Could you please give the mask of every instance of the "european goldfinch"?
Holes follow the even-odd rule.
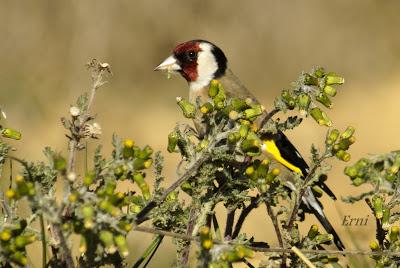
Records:
[[[208,91],[210,83],[213,79],[218,79],[223,86],[227,98],[237,97],[243,99],[250,98],[255,102],[259,103],[254,96],[240,81],[228,67],[228,61],[223,51],[218,47],[212,43],[204,40],[192,40],[176,46],[171,55],[155,68],[155,70],[165,70],[178,73],[187,80],[189,87],[189,101],[195,103],[198,96],[204,102],[209,101]],[[300,154],[292,144],[282,132],[266,136],[263,142],[263,150],[273,157],[277,161],[291,171],[299,173],[303,178],[308,175],[309,168],[307,164]],[[341,250],[345,248],[336,232],[326,217],[320,204],[309,187],[303,199],[305,210],[314,214],[323,226],[327,232],[333,235],[335,244]],[[335,196],[329,188],[322,182],[320,186],[331,197],[336,200]],[[200,136],[205,132],[200,122],[195,120],[195,126]],[[288,182],[288,188],[295,187]]]

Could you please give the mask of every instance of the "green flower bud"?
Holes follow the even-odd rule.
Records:
[[[257,169],[257,173],[259,177],[266,177],[267,173],[269,169],[269,161],[268,159],[264,159],[260,164]]]
[[[14,253],[11,257],[12,260],[17,263],[23,266],[26,266],[28,262],[28,260],[26,256],[25,257],[24,252],[18,251]]]
[[[126,147],[124,146],[122,150],[122,152],[123,158],[127,159],[131,157],[133,157],[134,153],[133,148],[131,147]]]
[[[247,176],[254,180],[256,179],[256,175],[255,171],[254,166],[250,166],[246,168],[245,173]]]
[[[246,119],[253,121],[254,120],[263,113],[263,107],[260,105],[253,105],[253,108],[247,109],[244,111],[244,115]]]
[[[117,166],[114,170],[114,174],[117,178],[121,177],[124,173],[124,169],[122,165]],[[89,185],[91,184],[90,182]]]
[[[221,84],[219,84],[219,89],[218,94],[213,97],[213,100],[215,105],[217,109],[221,109],[225,107],[225,103],[226,97],[225,92]]]
[[[380,249],[379,244],[375,241],[370,242],[370,245],[369,245],[372,251],[378,251]]]
[[[152,166],[153,160],[154,159],[149,158],[151,159],[147,159],[146,162],[145,160],[143,164],[144,168],[148,169],[149,168]]]
[[[320,125],[331,126],[332,124],[331,120],[328,118],[326,114],[317,107],[316,107],[312,109],[311,108],[310,114],[316,122]]]
[[[318,198],[322,197],[323,193],[322,189],[318,186],[316,185],[315,184],[312,188],[312,190],[315,196]]]
[[[383,208],[382,224],[382,228],[387,231],[390,226],[389,220],[390,218],[390,209],[388,208]]]
[[[304,111],[304,112],[308,111],[309,106],[311,102],[311,97],[310,99],[309,95],[303,93],[298,96],[298,106],[300,111]]]
[[[196,109],[195,105],[194,105],[185,99],[181,98],[182,97],[177,97],[176,100],[178,104],[182,110],[183,113],[186,118],[195,118],[196,113]]]
[[[117,249],[114,244],[114,236],[111,232],[106,230],[102,230],[101,232],[100,230],[99,237],[100,239],[104,245],[107,252],[112,254],[112,253],[116,252]]]
[[[335,96],[337,92],[335,88],[331,86],[327,85],[326,85],[323,90],[324,93],[329,96],[333,97]]]
[[[314,224],[310,227],[308,234],[307,235],[312,241],[319,233],[318,226]]]
[[[341,134],[341,136],[343,139],[347,139],[351,137],[354,133],[355,131],[354,127],[348,126],[346,130]]]
[[[13,189],[8,189],[5,194],[6,197],[11,200],[12,199],[18,199],[17,196],[16,190],[15,192]]]
[[[34,242],[36,240],[36,236],[33,234],[29,234],[31,235],[21,235],[16,237],[14,242],[17,249],[24,250],[26,245],[27,245]]]
[[[344,171],[344,173],[348,176],[352,178],[355,178],[356,177],[358,173],[357,169],[353,166],[348,166],[350,167],[346,167]]]
[[[382,219],[383,215],[383,199],[379,196],[374,196],[372,199],[372,203],[375,214],[375,217],[378,219]]]
[[[190,183],[186,181],[187,182],[182,183],[182,185],[180,186],[183,192],[184,191],[186,193],[190,195],[193,193],[193,189],[191,184]]]
[[[324,68],[320,67],[318,68],[314,71],[314,75],[318,78],[322,78],[325,74],[325,72]]]
[[[338,143],[338,145],[341,150],[346,150],[344,151],[348,150],[351,144],[351,141],[348,139],[341,139]]]
[[[103,211],[106,211],[107,212],[112,210],[112,206],[111,202],[107,201],[109,200],[104,199],[102,200],[101,200],[99,204],[99,208]]]
[[[344,83],[344,78],[342,77],[337,76],[335,73],[328,73],[326,76],[326,84],[329,85],[333,85],[337,84],[340,85]]]
[[[203,104],[200,108],[200,112],[204,114],[207,114],[212,112],[214,108],[212,104],[209,102],[207,102]]]
[[[80,238],[79,253],[82,254],[86,253],[87,249],[87,240],[85,236],[83,235],[82,234]]]
[[[134,142],[134,141],[130,139],[126,139],[124,142],[124,147],[131,148],[133,147],[135,143]]]
[[[248,125],[244,125],[242,124],[239,129],[239,131],[240,137],[244,138],[248,136],[247,135],[249,131],[249,127]]]
[[[196,151],[202,151],[202,150],[207,148],[209,145],[209,141],[207,140],[201,140],[198,144],[196,149],[198,150]]]
[[[272,169],[269,173],[268,171],[266,178],[266,183],[269,184],[275,181],[275,178],[280,174],[280,170],[277,168]]]
[[[119,253],[123,256],[125,257],[128,256],[129,252],[128,247],[126,240],[126,238],[122,235],[117,235],[114,239],[114,241],[118,248]]]
[[[12,236],[11,230],[7,229],[3,229],[0,233],[0,240],[6,242],[10,240]]]
[[[199,231],[200,237],[200,241],[203,241],[211,238],[210,230],[209,227],[205,226],[202,226]]]
[[[252,156],[257,156],[261,154],[261,152],[260,141],[257,139],[246,139],[242,141],[241,146],[242,151],[246,153],[247,155]]]
[[[363,178],[359,177],[355,177],[352,181],[352,182],[354,186],[359,186],[365,182],[365,180]]]
[[[331,145],[335,143],[338,138],[340,134],[339,130],[336,129],[332,129],[327,136],[326,140],[326,144],[329,145]]]
[[[93,172],[88,172],[83,179],[83,184],[88,187],[89,186],[92,184],[95,178],[95,173]]]
[[[54,166],[55,169],[59,171],[64,171],[66,168],[67,163],[65,159],[64,157],[63,159],[63,157],[59,155],[55,155],[53,158]]]
[[[330,243],[333,239],[333,235],[331,234],[318,234],[315,239],[315,241],[319,244],[330,244]]]
[[[84,219],[84,226],[86,229],[90,229],[92,228],[94,224],[93,219],[95,213],[93,207],[89,205],[88,205],[81,207],[81,212]],[[104,207],[104,204],[103,205]]]
[[[79,194],[75,192],[70,194],[69,193],[68,200],[69,202],[73,203],[77,201],[79,197]]]
[[[389,238],[391,243],[396,242],[398,240],[399,232],[399,227],[397,226],[392,226],[390,230]]]
[[[141,211],[142,207],[138,205],[134,204],[130,206],[130,212],[134,213],[135,214],[139,213]]]
[[[167,149],[170,153],[174,152],[177,145],[179,139],[179,135],[177,131],[172,131],[168,136],[168,144]]]
[[[307,85],[311,85],[318,86],[318,79],[315,77],[311,76],[311,75],[306,73],[304,76],[304,84]]]
[[[208,250],[212,248],[213,244],[213,243],[212,239],[206,239],[202,241],[201,240],[201,245],[204,250]]]
[[[346,162],[350,161],[351,157],[351,155],[345,151],[344,150],[340,150],[335,153],[335,154],[337,158],[345,162]]]
[[[22,139],[21,138],[21,133],[15,130],[9,128],[5,128],[1,130],[1,135],[4,137],[13,139],[18,140]]]
[[[236,98],[232,98],[231,101],[231,105],[233,109],[240,112],[241,111],[245,110],[248,106],[246,102],[244,101],[246,100]]]
[[[225,102],[223,101],[215,101],[215,106],[217,110],[223,110],[221,109],[225,108]]]
[[[237,143],[237,142],[240,138],[241,137],[239,132],[232,132],[228,134],[228,142],[233,144]]]
[[[150,146],[146,145],[143,149],[143,150],[140,151],[138,155],[139,158],[146,160],[150,157],[151,157],[151,156],[154,151]]]
[[[316,100],[322,104],[326,107],[328,108],[332,108],[333,106],[332,102],[331,101],[327,95],[323,93],[320,93],[316,98]]]
[[[115,181],[110,180],[109,182],[108,180],[105,186],[105,191],[106,195],[111,195],[113,194],[115,189],[116,189],[116,185],[117,186]]]
[[[144,177],[142,173],[135,173],[133,177],[134,180],[138,185],[142,193],[143,197],[145,200],[149,200],[151,196],[150,193],[149,187],[147,183],[145,182]]]
[[[291,93],[287,90],[283,90],[281,94],[282,98],[287,106],[288,109],[290,110],[294,109],[295,105],[296,105],[296,101],[295,100],[291,95]]]
[[[219,91],[220,83],[218,80],[212,80],[210,83],[210,85],[208,93],[209,97],[213,98],[217,95]]]

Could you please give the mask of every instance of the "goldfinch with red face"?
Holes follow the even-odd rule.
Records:
[[[189,87],[189,101],[195,103],[199,96],[202,102],[209,101],[208,91],[210,83],[213,79],[219,80],[223,86],[227,98],[235,97],[243,99],[250,98],[255,102],[259,103],[254,96],[239,80],[228,67],[228,61],[223,51],[212,43],[204,40],[192,40],[176,46],[171,55],[155,68],[155,70],[165,70],[178,73],[187,80]],[[303,178],[308,175],[309,167],[305,161],[297,150],[282,132],[270,135],[264,140],[263,149],[278,162],[290,170],[300,174]],[[323,226],[327,232],[333,235],[335,244],[340,250],[344,250],[344,246],[336,232],[326,217],[319,202],[315,197],[310,187],[308,187],[306,195],[302,198],[307,210],[314,214]],[[332,191],[322,182],[320,186],[329,196],[336,200],[336,198]],[[201,127],[201,123],[195,121],[195,126],[200,135],[204,131]],[[289,183],[288,188],[294,187]]]

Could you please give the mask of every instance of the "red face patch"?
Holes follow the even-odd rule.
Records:
[[[183,77],[189,82],[196,81],[198,76],[197,69],[197,56],[199,51],[201,51],[199,44],[199,42],[194,41],[190,41],[178,45],[173,51],[173,53],[179,64],[182,70],[180,72]]]

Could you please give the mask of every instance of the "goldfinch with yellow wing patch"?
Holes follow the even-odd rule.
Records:
[[[217,79],[223,85],[227,99],[235,97],[243,99],[250,98],[255,102],[259,103],[254,96],[240,81],[228,67],[228,61],[223,51],[215,45],[210,42],[202,40],[192,40],[175,46],[174,53],[154,69],[157,70],[165,70],[169,72],[176,72],[186,79],[189,85],[189,101],[193,103],[200,97],[201,101],[205,102],[209,100],[208,91],[212,80]],[[278,133],[266,135],[263,139],[262,150],[288,169],[299,174],[304,178],[309,173],[309,167],[298,151],[281,131],[276,132]],[[327,232],[333,235],[336,246],[342,250],[344,246],[336,232],[326,217],[320,204],[309,187],[306,194],[303,199],[306,210],[314,214],[321,223]],[[195,120],[194,123],[200,137],[206,132],[200,121]],[[336,198],[332,191],[322,182],[320,186],[329,196],[336,200]],[[288,182],[288,187],[293,189],[294,185]]]

